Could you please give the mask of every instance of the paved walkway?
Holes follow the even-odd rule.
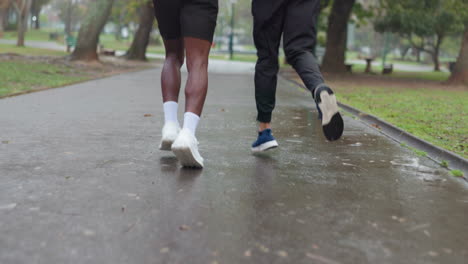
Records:
[[[157,151],[162,121],[158,69],[112,77],[71,86],[0,100],[0,263],[325,263],[468,263],[468,190],[465,185],[425,158],[421,158],[357,120],[347,117],[344,138],[336,143],[325,143],[309,94],[281,79],[278,90],[278,107],[274,117],[280,148],[266,155],[252,156],[248,147],[255,137],[255,112],[252,74],[211,74],[210,90],[199,133],[200,149],[206,160],[206,168],[201,171],[181,169],[173,154]]]

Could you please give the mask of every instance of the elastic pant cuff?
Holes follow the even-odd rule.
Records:
[[[271,112],[267,113],[262,112],[258,112],[257,119],[258,122],[265,123],[271,123],[272,115],[272,113]]]
[[[324,83],[322,83],[318,85],[310,92],[312,92],[312,96],[314,100],[315,98],[315,93],[318,88],[325,87],[329,87]]]

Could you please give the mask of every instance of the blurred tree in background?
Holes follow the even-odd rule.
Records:
[[[58,11],[58,15],[60,19],[64,23],[65,27],[65,34],[70,35],[76,30],[79,23],[84,15],[85,11],[85,7],[81,1],[69,0],[54,0],[53,7]]]
[[[10,5],[9,0],[0,0],[0,38],[2,38],[4,33],[7,17],[9,5]]]
[[[348,24],[355,1],[356,0],[334,0],[328,20],[326,50],[322,65],[323,71],[328,72],[342,73],[346,72],[345,59],[345,54],[347,42],[347,32]]]
[[[99,41],[99,37],[104,27],[107,22],[111,12],[114,0],[94,0],[88,2],[87,14],[84,20],[81,25],[78,36],[76,47],[71,56],[71,60],[80,60],[91,61],[98,60],[97,48]]]
[[[32,25],[31,28],[38,29],[40,29],[40,14],[42,9],[45,5],[49,4],[51,0],[32,0],[31,8],[30,13],[32,18],[31,21]]]
[[[451,2],[453,10],[456,10],[456,13],[462,22],[463,28],[462,42],[457,60],[451,76],[448,83],[455,84],[464,84],[468,85],[468,0],[448,0],[448,2]]]
[[[463,22],[458,10],[453,6],[461,0],[382,0],[378,17],[375,22],[375,28],[377,32],[390,32],[395,33],[408,40],[412,47],[425,52],[431,55],[434,65],[434,71],[440,71],[440,62],[439,60],[440,48],[445,38],[451,34],[458,33],[463,29]]]
[[[466,37],[467,5],[467,0],[321,0],[321,13],[318,19],[318,35],[317,40],[322,61],[322,69],[327,72],[342,73],[346,71],[345,60],[350,59],[375,58],[380,57],[382,48],[387,44],[394,60],[397,56],[402,60],[414,60],[415,55],[419,63],[421,57],[431,59],[436,71],[441,69],[441,61],[451,61],[459,53],[451,80],[455,82],[464,79],[468,50]],[[118,50],[128,49],[124,58],[135,60],[145,60],[146,50],[152,39],[160,37],[154,27],[154,12],[151,0],[0,0],[0,38],[7,25],[9,30],[18,30],[18,45],[24,45],[24,36],[28,25],[36,29],[41,28],[40,15],[45,6],[49,14],[54,13],[53,17],[58,15],[63,24],[54,24],[53,28],[64,28],[67,36],[78,30],[82,31],[79,36],[76,51],[72,55],[72,59],[97,59],[97,52],[87,52],[98,45],[99,35],[106,34],[104,44]],[[226,52],[231,32],[231,17],[235,21],[233,32],[236,52],[250,54],[255,51],[252,40],[252,25],[251,0],[219,0],[219,8],[218,23],[215,35],[215,51]],[[110,43],[109,34],[114,34],[118,43]],[[386,39],[384,32],[392,32],[391,38]]]
[[[322,68],[324,72],[341,73],[347,72],[345,64],[348,39],[348,26],[350,23],[355,24],[363,23],[374,15],[370,10],[370,6],[366,8],[361,3],[354,0],[338,0],[326,1],[322,0],[322,7],[323,13],[321,16],[323,20],[325,14],[329,13],[328,18],[328,23],[326,27],[326,34],[325,53],[322,64]],[[332,2],[331,11],[325,8]],[[325,30],[322,25],[322,30]]]
[[[12,5],[17,15],[17,29],[18,33],[17,42],[17,46],[22,47],[25,45],[25,35],[27,31],[28,27],[28,22],[29,14],[32,2],[32,0],[11,0]]]
[[[146,60],[146,52],[148,44],[149,44],[151,31],[153,30],[154,20],[155,22],[153,2],[150,0],[135,0],[137,3],[136,13],[139,18],[139,23],[138,28],[134,36],[133,41],[131,46],[125,55],[126,59],[133,60]]]

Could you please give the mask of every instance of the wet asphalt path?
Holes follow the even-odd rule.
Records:
[[[334,144],[325,141],[309,94],[281,79],[278,91],[278,108],[274,115],[275,133],[281,147],[268,155],[254,156],[250,154],[249,145],[255,138],[255,111],[252,74],[212,74],[208,99],[199,130],[200,149],[206,160],[206,167],[203,171],[182,170],[172,154],[157,150],[162,122],[159,82],[159,70],[148,70],[51,90],[0,100],[0,263],[324,263],[468,263],[468,190],[464,183],[452,177],[430,160],[418,156],[360,122],[347,116],[344,138]]]

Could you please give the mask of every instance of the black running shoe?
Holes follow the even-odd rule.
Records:
[[[329,141],[333,141],[337,140],[341,137],[343,133],[344,125],[343,120],[339,112],[339,110],[334,92],[326,85],[319,85],[314,92],[314,96],[318,109],[321,114],[322,118],[322,123],[323,131],[325,136]]]

